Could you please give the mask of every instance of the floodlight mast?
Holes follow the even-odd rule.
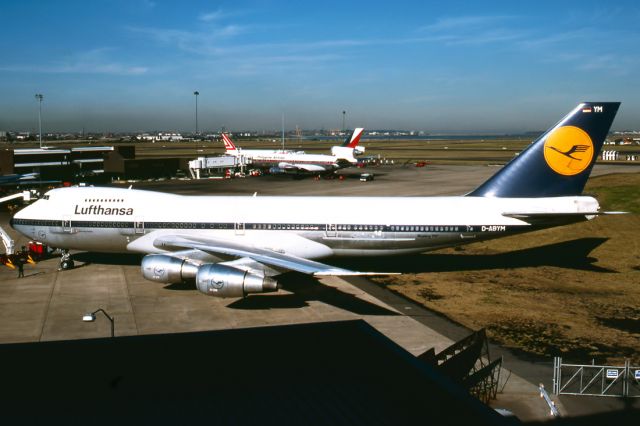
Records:
[[[198,101],[199,91],[194,91],[193,93],[195,96],[195,132],[197,136],[199,134],[198,129]]]
[[[41,116],[41,106],[43,98],[43,94],[35,94],[35,98],[38,100],[39,104],[39,112],[38,116],[39,122],[39,141],[40,149],[42,149],[43,148],[42,143],[42,135]]]
[[[284,153],[285,149],[285,131],[284,127],[285,119],[284,113],[282,113],[282,150]]]
[[[342,128],[343,132],[346,131],[346,111],[344,110],[342,111],[343,119]]]

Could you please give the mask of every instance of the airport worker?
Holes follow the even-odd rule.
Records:
[[[17,267],[18,271],[18,278],[20,278],[24,277],[24,264],[21,258],[19,256],[17,259],[16,257],[15,263]]]
[[[15,262],[18,270],[18,278],[20,278],[24,277],[24,264],[27,263],[28,259],[28,253],[26,252],[26,248],[23,246],[20,252],[17,254]]]

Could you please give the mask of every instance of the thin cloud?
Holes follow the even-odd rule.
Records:
[[[344,57],[335,54],[301,55],[262,55],[252,56],[251,61],[247,61],[242,58],[234,57],[225,59],[224,67],[219,67],[217,62],[212,61],[203,66],[203,69],[216,68],[218,72],[231,76],[247,76],[266,75],[274,73],[300,71],[305,72],[310,66],[317,70],[344,59]]]
[[[105,48],[99,48],[89,51],[80,53],[63,61],[38,66],[21,64],[17,65],[0,67],[0,71],[11,72],[24,72],[41,73],[64,74],[101,74],[121,76],[133,76],[146,74],[149,68],[141,66],[129,65],[108,58],[108,53],[113,49]]]
[[[448,17],[439,19],[434,23],[420,28],[420,31],[427,32],[439,32],[452,30],[485,28],[493,26],[497,23],[512,20],[514,16],[462,16],[458,17]]]
[[[527,34],[521,30],[515,30],[506,26],[506,23],[512,22],[516,18],[513,16],[500,15],[498,16],[465,16],[440,18],[435,23],[419,28],[417,33],[423,33],[430,34],[432,41],[440,42],[451,45],[474,45],[502,43],[515,42],[526,38]]]
[[[248,10],[224,10],[220,8],[213,11],[204,12],[199,14],[197,20],[208,23],[217,21],[231,17],[234,17],[254,13]]]
[[[595,55],[591,53],[587,54],[581,53],[568,53],[555,56],[552,60],[557,62],[561,62],[573,64],[577,70],[588,72],[605,72],[609,74],[618,76],[629,75],[632,70],[636,69],[640,65],[638,59],[632,56],[617,55],[611,54]]]
[[[225,40],[232,38],[247,31],[246,27],[235,25],[226,25],[206,31],[190,31],[175,29],[170,29],[147,27],[126,27],[129,31],[144,35],[155,41],[173,46],[181,50],[196,54],[210,56],[231,53],[228,49],[224,48],[222,44]]]
[[[337,52],[344,57],[350,52],[358,54],[360,48],[379,46],[432,44],[450,46],[473,46],[496,45],[516,51],[531,51],[539,61],[549,56],[558,55],[565,44],[571,43],[580,38],[587,29],[581,28],[554,33],[543,33],[536,28],[528,27],[522,23],[515,25],[520,17],[504,15],[488,16],[465,16],[440,18],[431,24],[418,28],[412,37],[408,37],[321,39],[292,42],[269,42],[268,35],[265,42],[251,43],[238,42],[237,36],[243,34],[251,35],[253,40],[261,27],[249,27],[232,24],[195,30],[189,30],[145,27],[129,28],[129,30],[144,35],[157,42],[166,44],[204,59],[215,61],[225,56],[225,64],[231,62],[230,57],[244,57],[234,69],[243,69],[243,75],[271,68],[295,67],[299,64],[310,62],[325,63]],[[592,60],[576,64],[575,69],[582,71],[613,69],[607,66],[607,62]],[[212,22],[228,14],[220,10],[201,14],[199,19],[204,22]]]
[[[520,42],[520,45],[524,48],[547,48],[551,46],[563,44],[569,42],[573,42],[579,39],[584,39],[584,35],[591,32],[591,29],[582,28],[577,30],[558,33],[545,36],[538,36],[529,38]]]
[[[146,74],[148,71],[148,67],[128,66],[117,63],[107,63],[103,64],[79,64],[42,66],[20,65],[6,66],[0,67],[0,71],[7,72],[23,72],[49,74],[101,74],[123,76],[133,76]]]
[[[204,13],[200,15],[199,14],[198,20],[205,22],[210,22],[215,21],[227,16],[223,11],[219,9],[219,10],[212,12]]]

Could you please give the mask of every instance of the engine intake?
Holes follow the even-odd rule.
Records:
[[[158,254],[149,254],[142,259],[141,266],[142,274],[145,279],[152,281],[164,283],[176,283],[195,278],[198,270],[198,264],[188,260],[168,255]]]
[[[196,279],[196,283],[198,290],[207,295],[224,298],[229,297],[244,297],[248,294],[257,293],[274,292],[278,290],[278,285],[277,281],[269,277],[249,273],[245,271],[224,265],[214,264],[204,264],[198,268]]]

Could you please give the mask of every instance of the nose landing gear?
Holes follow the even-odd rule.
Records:
[[[61,261],[60,259],[59,269],[62,270],[66,270],[73,269],[74,267],[74,262],[71,257],[69,250],[62,250]]]

